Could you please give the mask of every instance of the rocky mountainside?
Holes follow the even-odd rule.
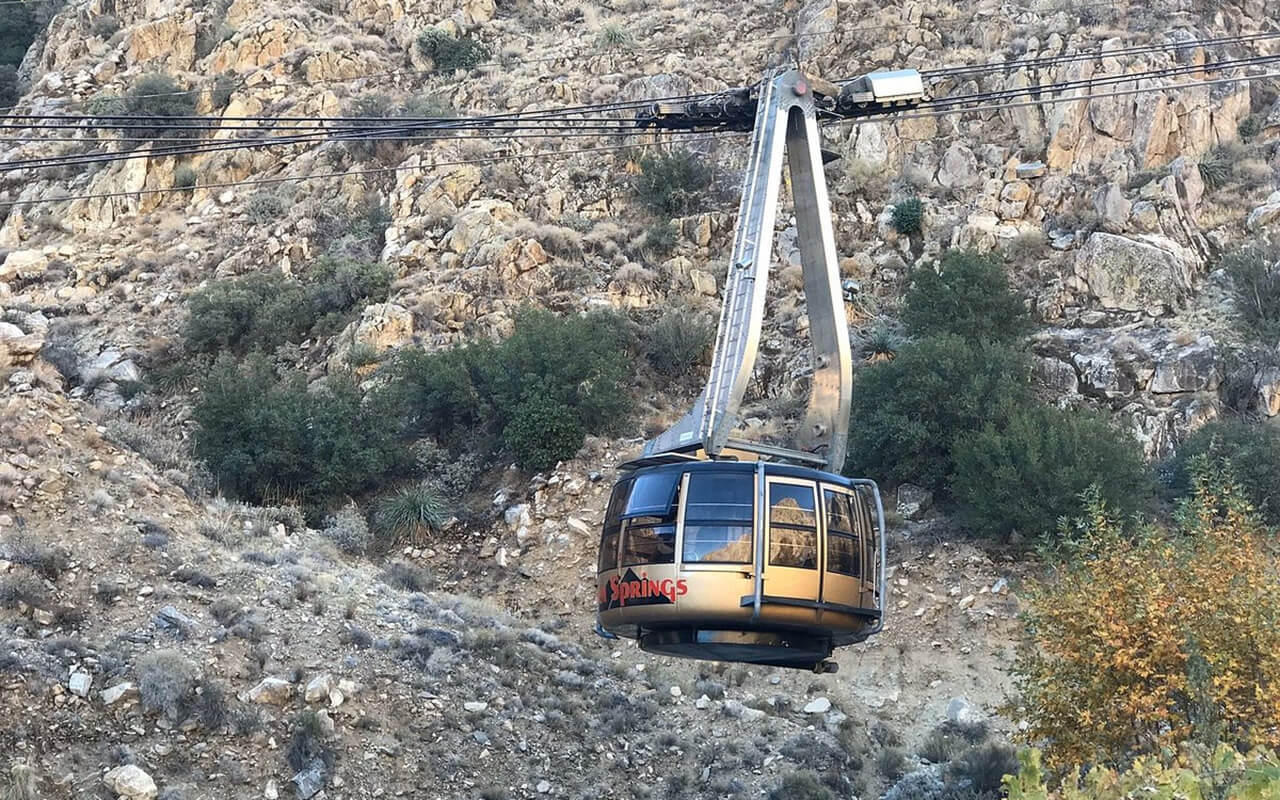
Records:
[[[347,556],[292,507],[256,508],[214,497],[189,449],[199,369],[174,370],[192,293],[216,280],[263,273],[299,274],[325,254],[378,261],[393,275],[386,300],[359,308],[334,331],[281,346],[271,357],[316,379],[353,367],[366,379],[396,351],[507,334],[520,307],[620,309],[643,326],[673,306],[714,314],[729,248],[746,139],[696,137],[685,143],[714,173],[698,204],[671,214],[670,240],[661,247],[632,187],[652,134],[553,140],[447,137],[398,143],[335,141],[175,155],[101,120],[148,77],[168,76],[195,113],[225,120],[212,141],[235,138],[235,118],[472,114],[538,110],[714,91],[752,81],[769,59],[793,46],[806,68],[834,80],[882,67],[931,68],[1268,31],[1280,18],[1263,0],[1093,4],[797,1],[748,3],[332,0],[293,4],[279,0],[71,0],[52,19],[22,60],[20,113],[86,115],[76,131],[13,127],[0,140],[0,163],[130,149],[147,158],[0,171],[0,716],[0,746],[43,797],[762,797],[795,771],[818,771],[846,797],[913,797],[957,748],[950,735],[1002,736],[1021,581],[1036,565],[975,547],[926,504],[902,503],[891,534],[890,626],[878,639],[840,653],[837,677],[672,661],[591,634],[596,537],[614,468],[691,402],[695,386],[636,375],[640,411],[623,435],[591,438],[577,456],[535,476],[494,463],[472,496],[465,522],[386,559]],[[1230,403],[1269,418],[1280,415],[1280,365],[1241,334],[1219,258],[1280,221],[1280,84],[1271,79],[826,128],[827,147],[843,156],[828,168],[851,322],[861,338],[894,316],[909,268],[955,246],[997,253],[1043,326],[1031,339],[1040,389],[1058,404],[1107,407],[1156,458]],[[757,392],[749,398],[748,426],[766,435],[804,393],[809,373],[795,225],[783,216]],[[936,97],[1111,75],[1237,54],[1189,47],[1134,56],[1009,69],[933,85]],[[430,27],[480,42],[488,53],[471,69],[443,70],[417,43]],[[919,233],[899,233],[891,207],[910,196],[924,201]],[[1280,39],[1262,39],[1249,53],[1280,53]]]

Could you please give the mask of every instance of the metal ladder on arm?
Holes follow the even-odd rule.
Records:
[[[800,70],[771,70],[760,85],[751,145],[709,378],[691,411],[666,431],[646,443],[643,457],[703,451],[713,459],[729,448],[836,471],[842,467],[845,454],[852,379],[851,355],[818,129],[814,88]],[[784,159],[789,165],[814,359],[813,377],[805,418],[790,448],[731,438],[758,353]]]

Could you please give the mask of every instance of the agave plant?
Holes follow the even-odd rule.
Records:
[[[378,502],[374,514],[374,529],[378,542],[384,550],[403,542],[421,544],[428,534],[441,530],[448,516],[446,503],[439,493],[428,483],[422,482],[404,488]]]

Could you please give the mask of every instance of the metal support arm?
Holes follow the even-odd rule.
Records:
[[[851,355],[840,281],[815,108],[815,93],[802,72],[789,70],[768,73],[760,89],[749,157],[709,379],[692,410],[675,425],[646,444],[644,455],[702,450],[714,459],[726,448],[755,365],[762,325],[784,156],[789,164],[814,358],[813,380],[806,416],[794,444],[797,460],[821,460],[823,467],[838,471],[844,462],[852,381]]]

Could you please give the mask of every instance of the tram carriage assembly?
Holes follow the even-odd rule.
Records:
[[[923,100],[922,80],[916,72],[872,73],[840,89],[795,70],[773,70],[755,90],[701,100],[682,108],[657,104],[638,118],[641,127],[743,128],[743,114],[751,114],[753,136],[708,382],[688,415],[646,444],[641,458],[622,465],[604,517],[597,576],[597,634],[633,638],[647,651],[674,656],[834,671],[833,648],[863,641],[883,629],[885,589],[884,514],[875,482],[838,475],[845,457],[852,378],[850,348],[816,115],[832,105],[865,114],[896,110]],[[784,159],[789,170],[814,358],[808,409],[789,448],[732,438],[741,402],[754,367],[760,335]]]

